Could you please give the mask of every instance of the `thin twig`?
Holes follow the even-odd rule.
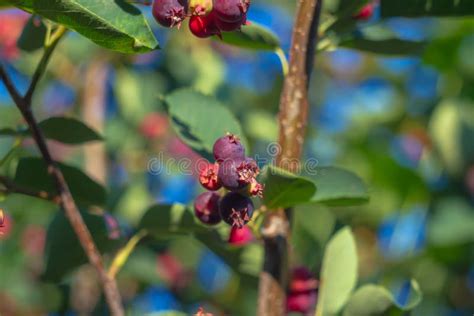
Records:
[[[61,171],[52,157],[47,146],[44,136],[33,114],[31,107],[31,100],[37,84],[45,70],[50,57],[54,49],[61,38],[66,32],[58,28],[56,32],[52,35],[49,43],[40,62],[34,75],[28,91],[23,99],[18,93],[13,83],[8,76],[3,66],[0,63],[0,76],[11,96],[21,113],[26,122],[48,168],[48,172],[54,178],[59,195],[62,207],[90,262],[97,270],[111,314],[115,316],[123,316],[124,312],[119,291],[115,280],[109,277],[102,261],[102,258],[82,217],[76,205],[72,196],[68,185]]]
[[[47,200],[56,204],[60,204],[60,197],[52,195],[45,191],[37,191],[17,185],[14,181],[4,176],[0,176],[0,183],[2,183],[6,190],[0,190],[0,192],[8,194],[15,193],[26,195],[42,199]]]
[[[64,26],[59,26],[51,35],[49,39],[45,42],[44,52],[40,61],[33,75],[28,89],[24,97],[25,103],[31,106],[31,100],[34,92],[38,83],[45,71],[50,58],[55,48],[64,34],[68,31]]]
[[[278,166],[292,172],[297,172],[299,168],[299,160],[302,152],[308,113],[308,86],[314,60],[315,48],[317,44],[317,32],[321,10],[322,0],[299,0],[292,40],[289,62],[289,70],[285,79],[280,101],[279,124],[279,144],[281,149],[277,157]],[[288,250],[289,224],[287,215],[282,208],[268,213],[262,231],[265,252],[263,269],[260,275],[258,310],[258,316],[284,316],[286,309],[286,287],[288,271]]]

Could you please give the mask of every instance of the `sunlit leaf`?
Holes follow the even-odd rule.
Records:
[[[244,146],[248,148],[246,141],[239,123],[231,111],[214,98],[189,89],[179,89],[166,96],[165,100],[172,125],[175,131],[187,145],[207,159],[213,160],[212,148],[216,140],[229,132],[238,136],[241,140]]]
[[[346,227],[337,232],[328,243],[324,254],[322,266],[321,281],[319,292],[316,316],[336,315],[341,309],[347,301],[357,282],[357,271],[358,261],[355,242],[351,229]]]
[[[365,285],[360,288],[352,295],[347,304],[343,314],[345,316],[365,316],[369,315],[373,316],[396,315],[402,315],[402,312],[411,310],[420,303],[422,295],[418,284],[416,281],[412,280],[410,284],[410,292],[408,300],[405,304],[402,305],[397,302],[392,293],[385,288],[381,286],[371,284]]]

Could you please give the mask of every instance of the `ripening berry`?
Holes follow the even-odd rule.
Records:
[[[373,15],[374,11],[374,3],[370,3],[361,8],[363,9],[361,9],[354,17],[356,20],[361,20],[365,21],[370,19]]]
[[[237,246],[243,246],[253,241],[255,239],[251,230],[248,226],[245,226],[241,228],[236,227],[232,227],[230,233],[228,241],[230,245]]]
[[[217,27],[214,20],[213,13],[208,15],[197,15],[191,16],[189,23],[189,28],[193,35],[200,38],[206,38],[215,35],[220,36],[220,31]]]
[[[206,15],[210,13],[212,11],[213,7],[213,1],[211,0],[189,0],[189,11],[191,15]]]
[[[176,26],[179,28],[182,21],[186,18],[187,0],[154,0],[152,8],[152,13],[154,17],[158,23],[165,27],[172,27]]]
[[[305,314],[310,314],[316,303],[317,299],[317,293],[290,293],[287,297],[287,312],[297,312]]]
[[[289,294],[287,297],[287,310],[290,312],[298,312],[306,314],[310,314],[316,305],[317,297],[318,280],[314,278],[310,270],[305,267],[298,267],[293,269],[289,285]]]
[[[314,277],[311,271],[305,267],[298,267],[293,269],[289,286],[290,288],[290,292],[295,293],[300,293],[305,292],[316,291],[318,285],[318,281]]]
[[[236,159],[245,159],[245,150],[238,137],[230,133],[220,138],[216,141],[213,147],[213,153],[215,158],[217,162],[221,162],[225,160]]]
[[[5,219],[4,219],[5,217],[2,209],[0,207],[0,227],[3,227],[4,225]]]
[[[195,200],[194,205],[195,214],[198,219],[203,223],[209,225],[215,225],[221,221],[221,216],[219,211],[219,207],[220,195],[214,192],[204,192],[198,196]]]
[[[223,0],[221,1],[216,1],[215,3],[213,12],[215,13],[216,17],[216,23],[220,30],[225,31],[234,31],[240,29],[240,27],[246,23],[247,16],[247,12],[250,5],[250,0]]]
[[[210,163],[204,167],[200,172],[199,176],[199,180],[202,186],[207,189],[213,191],[215,191],[221,188],[221,184],[219,180],[218,175],[219,166],[217,163],[213,164]]]
[[[219,207],[220,212],[223,220],[227,223],[233,227],[242,228],[245,224],[249,222],[253,215],[254,207],[252,201],[247,197],[243,196],[238,193],[233,192],[229,192],[222,198]]]
[[[6,213],[5,215],[1,209],[0,210],[0,240],[8,238],[12,230],[13,222],[13,221],[10,216],[9,217]]]

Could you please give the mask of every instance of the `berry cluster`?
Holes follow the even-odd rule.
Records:
[[[228,134],[220,138],[214,144],[213,151],[216,162],[208,165],[202,169],[199,175],[199,180],[203,187],[210,191],[202,193],[196,198],[194,206],[195,214],[201,222],[210,225],[216,224],[223,220],[234,228],[241,228],[252,219],[254,206],[249,196],[263,196],[263,186],[257,182],[256,178],[259,173],[259,169],[256,162],[252,159],[245,156],[245,150],[237,136]],[[222,187],[229,191],[223,197],[216,191]]]
[[[222,31],[233,31],[238,30],[247,23],[247,14],[250,4],[250,0],[154,0],[152,8],[152,12],[154,17],[158,23],[165,27],[180,27],[181,23],[188,17],[190,17],[189,24],[190,31],[197,37],[204,38],[216,35],[220,37]]]
[[[298,267],[293,269],[289,286],[289,292],[287,298],[287,312],[298,312],[307,315],[315,314],[313,310],[317,302],[317,293],[319,282],[313,276],[311,272],[305,267]]]

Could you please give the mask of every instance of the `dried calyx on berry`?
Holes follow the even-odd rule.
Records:
[[[204,192],[195,199],[194,206],[195,215],[202,223],[210,225],[214,225],[220,222],[222,218],[219,211],[219,207],[220,195],[215,192]]]
[[[221,183],[218,177],[219,164],[215,163],[213,164],[209,163],[201,170],[199,176],[199,180],[202,186],[208,190],[215,191],[221,188]]]
[[[255,178],[259,173],[259,169],[256,163],[252,158],[247,157],[243,159],[228,159],[222,162],[220,165],[218,176],[223,186],[227,189],[231,191],[239,191],[245,188],[250,184],[256,182]]]
[[[254,210],[254,206],[251,200],[247,197],[235,192],[229,192],[222,198],[219,205],[219,209],[222,219],[227,223],[233,227],[241,228],[251,220]]]
[[[165,27],[173,27],[175,26],[179,28],[182,22],[186,18],[187,14],[187,9],[188,5],[186,0],[154,0],[152,8],[152,13],[154,17],[158,23]]]

